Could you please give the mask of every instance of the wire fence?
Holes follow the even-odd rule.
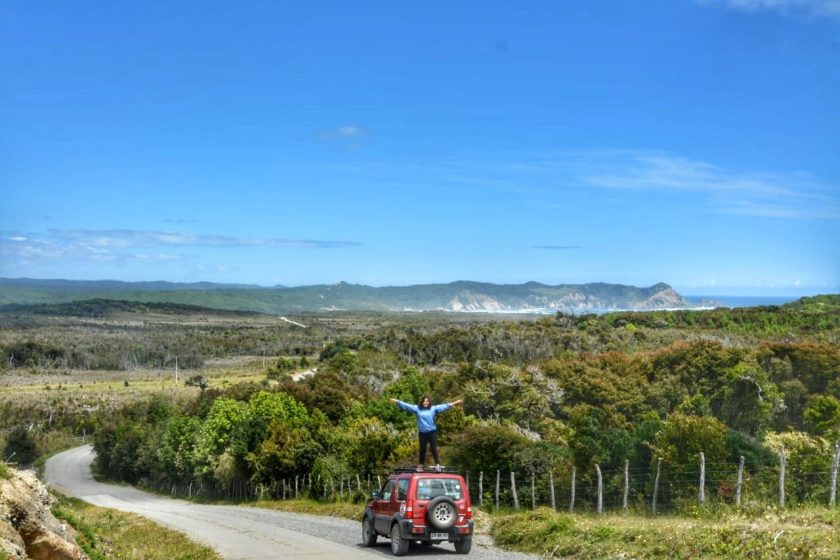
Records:
[[[742,456],[739,463],[709,463],[701,456],[695,464],[665,465],[660,458],[654,466],[632,466],[626,461],[623,468],[607,470],[596,465],[587,472],[573,467],[566,472],[522,473],[500,471],[465,473],[474,504],[487,509],[533,509],[540,506],[575,512],[634,511],[654,514],[686,511],[692,508],[728,504],[740,507],[759,505],[776,505],[782,507],[813,505],[836,507],[838,470],[840,462],[840,442],[832,454],[830,468],[809,470],[801,467],[790,468],[783,448],[777,465],[748,464]]]
[[[692,508],[728,504],[738,507],[775,505],[782,507],[817,505],[836,507],[838,470],[840,463],[840,441],[835,445],[829,469],[808,469],[798,465],[790,466],[783,448],[777,465],[750,464],[742,457],[738,463],[706,462],[702,453],[696,463],[671,465],[658,459],[653,466],[632,466],[627,460],[622,468],[604,469],[597,465],[590,469],[571,468],[563,471],[534,472],[468,471],[463,472],[474,505],[487,509],[534,509],[543,505],[556,510],[599,513],[610,511],[629,511],[655,514],[685,512]],[[229,484],[194,482],[182,484],[140,482],[158,491],[176,496],[231,500],[284,499],[310,498],[325,501],[363,502],[387,480],[387,473],[373,476],[351,475],[325,478],[308,474],[274,480],[270,484],[235,481]]]

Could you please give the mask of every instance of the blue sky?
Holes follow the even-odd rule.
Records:
[[[293,285],[347,281],[378,286],[454,281],[576,283],[602,281],[646,286],[664,280],[686,294],[813,294],[840,290],[840,0],[688,0],[605,2],[501,2],[53,1],[0,1],[0,195],[0,277],[238,282]]]

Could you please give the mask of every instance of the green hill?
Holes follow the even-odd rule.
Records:
[[[247,311],[267,313],[294,313],[330,310],[367,311],[425,311],[429,310],[503,312],[543,309],[574,312],[618,309],[637,310],[688,308],[689,304],[667,284],[661,283],[645,288],[622,285],[599,283],[575,285],[547,285],[534,282],[511,285],[461,281],[444,284],[378,287],[345,283],[296,287],[264,287],[203,283],[181,284],[162,282],[73,281],[65,280],[0,279],[0,304],[51,304],[93,299],[178,304],[236,311]]]

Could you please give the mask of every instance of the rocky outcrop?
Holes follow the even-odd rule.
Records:
[[[488,295],[477,293],[469,291],[465,291],[456,295],[449,303],[445,310],[452,311],[499,311],[504,309],[503,305]]]
[[[12,559],[53,560],[82,560],[88,558],[75,542],[73,536],[73,529],[55,518],[50,511],[53,499],[45,487],[32,472],[8,469],[8,477],[0,479],[0,550]]]
[[[569,286],[561,288],[539,285],[534,283],[499,290],[497,285],[479,285],[487,291],[476,289],[461,290],[455,294],[447,304],[441,308],[446,311],[523,312],[544,312],[548,311],[581,312],[600,312],[612,310],[645,310],[690,308],[691,306],[682,296],[667,284],[659,284],[646,288],[638,288],[600,284]]]

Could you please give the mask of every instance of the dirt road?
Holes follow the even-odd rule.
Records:
[[[388,541],[382,538],[376,547],[368,549],[361,546],[360,523],[349,520],[272,511],[259,508],[236,506],[204,505],[162,497],[130,487],[99,483],[91,478],[90,466],[94,457],[91,446],[83,446],[55,455],[46,462],[45,481],[62,493],[82,499],[95,505],[136,513],[189,535],[195,540],[212,547],[227,559],[246,560],[285,558],[300,558],[316,560],[336,559],[349,560],[391,557]],[[527,559],[534,557],[499,550],[487,542],[476,542],[469,557],[474,560]],[[431,558],[458,558],[451,544],[412,548],[410,557]]]

